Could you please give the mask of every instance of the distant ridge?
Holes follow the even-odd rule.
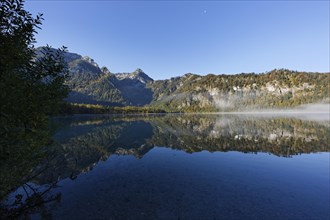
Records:
[[[251,73],[232,75],[218,75],[210,74],[205,76],[189,73],[179,77],[175,77],[165,80],[154,80],[150,77],[142,70],[138,68],[134,71],[130,73],[113,73],[106,67],[100,67],[92,58],[74,53],[66,52],[64,55],[65,60],[68,64],[70,76],[67,82],[71,89],[67,101],[74,103],[97,104],[109,106],[139,106],[150,105],[159,107],[168,110],[172,110],[188,112],[205,111],[234,111],[246,109],[258,109],[267,107],[284,108],[296,106],[311,103],[329,103],[329,91],[330,73],[321,73],[301,72],[284,69],[275,69],[269,72],[259,74]],[[40,57],[42,48],[36,48],[37,54]]]

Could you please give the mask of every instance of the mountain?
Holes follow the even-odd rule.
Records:
[[[141,106],[150,103],[152,99],[152,94],[151,89],[146,88],[147,83],[153,80],[149,77],[140,69],[138,69],[131,73],[121,73],[113,74],[105,67],[100,68],[94,61],[94,60],[88,57],[82,57],[68,62],[70,76],[68,82],[67,82],[72,90],[67,100],[70,102],[92,104],[98,104],[114,106],[127,106],[125,105]],[[72,54],[66,53],[70,56]]]
[[[99,67],[97,63],[91,58],[87,56],[82,56],[74,53],[66,52],[64,54],[64,60],[68,63],[69,77],[66,83],[68,84],[71,90],[67,99],[68,102],[90,104],[99,104],[109,106],[125,106],[129,105],[134,106],[142,106],[148,104],[152,101],[152,92],[150,88],[146,88],[147,83],[154,80],[145,74],[140,68],[131,73],[117,73],[115,74],[110,72],[107,67]],[[36,48],[37,56],[42,56],[43,47]]]
[[[144,73],[141,69],[137,69],[133,72],[129,73],[113,73],[106,67],[99,67],[97,63],[91,58],[73,53],[66,52],[64,55],[65,60],[68,64],[70,75],[67,83],[72,90],[66,100],[72,103],[97,104],[111,106],[142,106],[149,105],[171,111],[182,111],[186,112],[199,111],[229,111],[275,107],[277,108],[297,106],[303,104],[321,102],[329,103],[329,91],[330,73],[303,72],[293,71],[285,69],[276,69],[266,73],[257,74],[253,73],[244,73],[233,75],[217,75],[211,74],[204,76],[188,73],[180,77],[176,77],[165,80],[154,80]],[[38,48],[36,53],[40,55],[42,48]]]
[[[300,72],[283,69],[276,69],[269,72],[258,74],[252,73],[232,75],[216,75],[210,74],[205,76],[201,76],[194,74],[187,74],[181,77],[172,78],[168,80],[155,81],[148,85],[153,90],[153,101],[151,104],[167,109],[176,109],[186,111],[228,111],[267,108],[272,107],[281,108],[297,106],[303,104],[321,102],[325,102],[329,103],[329,91],[330,73],[320,73]]]

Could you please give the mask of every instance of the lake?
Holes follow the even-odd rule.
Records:
[[[329,219],[330,212],[329,189],[330,127],[328,114],[263,114],[172,114],[143,116],[139,115],[82,115],[52,118],[51,125],[54,142],[46,148],[48,159],[39,164],[35,169],[40,171],[34,178],[11,194],[5,201],[7,205],[12,204],[18,196],[23,200],[34,191],[42,192],[43,199],[38,206],[25,211],[25,216],[34,219],[181,219]]]

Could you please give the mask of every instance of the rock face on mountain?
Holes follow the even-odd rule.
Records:
[[[127,106],[125,105],[142,106],[148,104],[152,101],[152,93],[151,89],[146,87],[146,84],[154,80],[145,74],[140,68],[131,73],[120,73],[114,74],[109,71],[107,67],[99,67],[97,63],[91,58],[87,56],[84,57],[78,54],[66,52],[63,59],[67,62],[70,75],[67,82],[71,90],[67,99],[67,101],[74,103],[94,104],[98,104],[110,106]],[[37,48],[37,56],[40,56],[42,48]]]
[[[257,74],[253,73],[230,75],[215,75],[211,74],[204,76],[189,73],[182,76],[164,80],[154,80],[144,73],[140,68],[131,73],[113,73],[106,67],[99,67],[97,63],[91,58],[68,52],[64,55],[65,60],[68,64],[70,76],[67,82],[71,89],[67,101],[74,103],[97,104],[112,106],[136,106],[153,105],[167,110],[182,111],[228,111],[272,107],[289,107],[316,102],[329,102],[329,91],[330,73],[320,73],[300,72],[283,69],[276,69],[266,73]]]
[[[167,109],[176,109],[184,111],[224,111],[247,110],[276,107],[274,108],[281,108],[297,106],[303,104],[321,102],[325,102],[329,103],[329,91],[330,73],[311,73],[292,71],[283,69],[277,70],[276,69],[267,73],[257,74],[251,73],[247,74],[227,75],[216,75],[210,74],[205,76],[201,76],[193,74],[187,74],[181,77],[173,78],[168,80],[156,81],[149,84],[153,92],[153,100],[152,104]]]

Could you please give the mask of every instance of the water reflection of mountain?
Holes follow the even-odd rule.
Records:
[[[55,166],[41,177],[40,182],[49,182],[55,178],[64,178],[68,177],[75,178],[79,173],[89,171],[100,160],[106,160],[111,154],[130,155],[140,158],[155,146],[162,146],[180,150],[190,153],[206,150],[211,152],[222,151],[237,151],[249,153],[265,152],[279,156],[289,157],[298,153],[329,152],[329,127],[312,121],[304,121],[299,119],[280,117],[257,118],[246,115],[241,116],[235,115],[163,115],[148,117],[110,117],[100,116],[59,118],[55,119],[53,125],[57,130],[54,135],[55,144],[49,147],[49,151],[55,156]]]

